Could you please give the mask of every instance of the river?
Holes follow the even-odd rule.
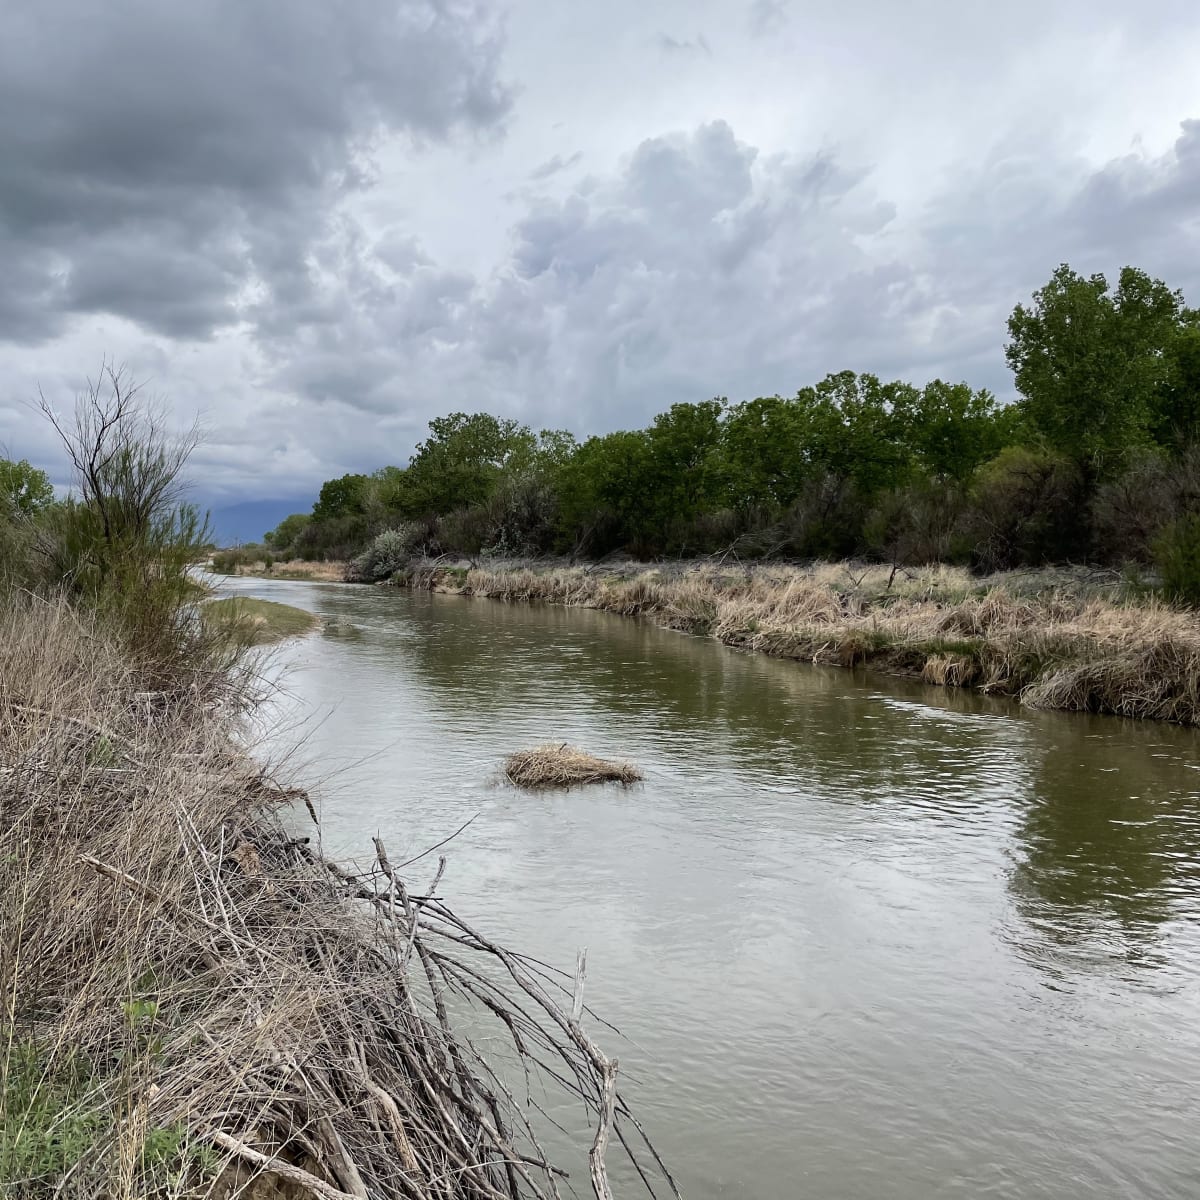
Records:
[[[365,859],[380,832],[394,860],[419,852],[476,817],[451,845],[443,894],[465,918],[507,943],[571,968],[578,946],[589,947],[588,1003],[622,1028],[628,1042],[594,1032],[621,1059],[622,1079],[687,1197],[929,1200],[933,1197],[1180,1198],[1200,1193],[1200,737],[1188,730],[1077,715],[1041,714],[973,695],[754,656],[608,614],[370,588],[240,579],[222,587],[306,608],[353,628],[352,636],[317,635],[282,648],[290,729],[271,745],[304,739],[296,764],[319,798],[327,850]],[[504,754],[559,739],[639,764],[645,784],[529,796],[495,782]]]

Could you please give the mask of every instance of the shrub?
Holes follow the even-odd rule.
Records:
[[[1154,561],[1156,539],[1168,525],[1200,507],[1200,446],[1185,446],[1174,458],[1150,451],[1135,456],[1123,474],[1099,487],[1093,507],[1094,545],[1099,556],[1109,561],[1148,563]]]
[[[804,483],[798,496],[784,515],[781,527],[782,549],[788,554],[803,558],[824,558],[837,559],[852,556],[858,548],[862,535],[864,507],[857,488],[850,482],[828,474]]]
[[[295,556],[310,561],[349,560],[363,551],[370,542],[371,534],[369,520],[363,515],[349,515],[327,519],[313,520],[298,533],[292,547]]]
[[[172,665],[190,673],[205,656],[206,646],[189,612],[196,588],[190,572],[210,541],[206,519],[185,500],[185,465],[199,438],[195,428],[178,438],[168,433],[163,411],[146,403],[123,370],[107,365],[76,399],[74,421],[64,422],[43,400],[43,411],[61,438],[74,471],[74,498],[50,506],[33,521],[28,552],[19,566],[21,585],[32,591],[64,593],[70,600],[99,614],[119,634],[128,649],[170,674]]]
[[[312,519],[309,514],[297,513],[285,517],[276,528],[264,535],[264,541],[277,555],[286,556],[292,552],[300,535],[310,523]]]
[[[487,511],[480,506],[455,510],[436,519],[436,544],[447,552],[453,552],[471,557],[477,556],[491,543],[492,523]]]
[[[82,1057],[67,1052],[55,1057],[26,1039],[1,1048],[3,1056],[3,1090],[0,1096],[0,1192],[6,1183],[18,1181],[32,1192],[43,1186],[49,1195],[52,1184],[89,1153],[111,1119],[104,1107],[94,1075]]]
[[[527,556],[548,552],[554,548],[558,537],[558,502],[553,487],[544,479],[533,476],[501,480],[495,493],[482,504],[456,509],[437,519],[435,540],[441,550],[470,556],[485,555],[502,558]]]
[[[974,565],[988,571],[1067,560],[1083,555],[1087,548],[1086,509],[1078,469],[1061,456],[1023,447],[1010,447],[978,471],[962,529],[973,545]]]
[[[419,523],[406,523],[398,527],[385,530],[376,536],[367,550],[353,559],[347,573],[350,580],[357,582],[377,582],[387,580],[407,563],[417,551],[423,540],[424,529]]]
[[[244,545],[214,552],[211,559],[213,570],[221,574],[236,575],[240,567],[262,562],[268,569],[272,561],[271,556],[263,547],[255,545]]]
[[[950,561],[963,557],[960,526],[964,505],[961,489],[955,485],[924,481],[884,493],[877,498],[864,523],[864,549],[872,556],[888,562],[911,565]]]
[[[1170,524],[1157,539],[1154,546],[1156,563],[1161,575],[1163,590],[1168,598],[1195,607],[1200,607],[1200,513],[1193,513]]]
[[[550,550],[555,542],[558,519],[558,501],[553,486],[538,476],[504,479],[486,505],[488,528],[483,552],[501,556],[518,556],[542,553]]]

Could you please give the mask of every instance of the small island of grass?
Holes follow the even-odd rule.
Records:
[[[202,619],[211,627],[225,627],[239,645],[263,645],[306,634],[314,630],[319,623],[318,618],[307,611],[275,602],[239,596],[214,601],[204,604],[201,609]]]
[[[644,777],[635,766],[627,762],[603,759],[565,744],[552,744],[514,753],[505,762],[505,777],[515,786],[534,790],[572,787],[587,783],[616,782],[626,785],[639,781]]]

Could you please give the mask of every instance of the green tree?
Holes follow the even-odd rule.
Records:
[[[392,525],[408,511],[410,490],[409,474],[408,469],[389,465],[372,472],[364,481],[362,496],[362,510],[372,527],[383,528]]]
[[[1200,440],[1200,310],[1191,310],[1183,315],[1181,323],[1166,351],[1166,375],[1153,403],[1152,432],[1155,442],[1176,454]]]
[[[364,511],[364,502],[368,476],[361,474],[347,474],[342,477],[324,482],[312,512],[312,520],[321,521],[361,515]]]
[[[902,436],[923,472],[933,480],[966,482],[983,463],[992,460],[1010,440],[1013,415],[998,405],[994,396],[985,389],[974,390],[966,383],[951,384],[935,379],[923,389],[906,394],[899,414]]]
[[[311,514],[297,513],[285,517],[275,528],[264,535],[264,543],[273,550],[280,553],[284,553],[293,548],[300,535],[312,520]]]
[[[605,552],[642,536],[651,528],[653,521],[647,510],[647,499],[652,478],[652,468],[649,439],[645,431],[627,431],[592,437],[586,440],[563,469],[559,485],[560,521],[564,536],[576,553],[596,553]]]
[[[578,451],[579,445],[573,433],[563,430],[543,430],[538,434],[535,456],[535,465],[539,474],[547,478],[552,477],[562,470]]]
[[[904,483],[911,469],[911,454],[904,440],[904,413],[912,407],[917,389],[901,381],[882,383],[875,375],[846,371],[830,375],[812,388],[803,389],[795,399],[803,414],[803,433],[807,454],[814,467],[829,472],[836,480],[853,483],[865,496]]]
[[[807,426],[800,405],[779,396],[760,397],[730,408],[724,427],[724,447],[727,499],[732,508],[744,511],[755,508],[782,508],[792,503],[813,471],[806,445]]]
[[[1166,385],[1170,368],[1167,351],[1177,335],[1184,309],[1181,295],[1136,268],[1124,267],[1115,291],[1101,273],[1084,278],[1064,263],[1034,296],[1032,306],[1017,305],[1008,323],[1010,340],[1005,350],[1029,423],[1050,448],[1070,458],[1089,480],[1112,471],[1127,449],[1149,441],[1155,401]]]
[[[18,461],[0,459],[0,510],[27,516],[46,509],[54,500],[54,491],[48,475],[43,471],[34,467],[25,459]]]
[[[485,413],[467,414],[459,412],[429,422],[430,436],[418,446],[408,468],[405,504],[410,516],[436,515],[486,502],[493,493],[499,479],[506,474],[519,474],[532,468],[539,442],[527,427],[512,419],[499,418]]]
[[[677,403],[655,418],[647,434],[648,476],[643,502],[661,526],[688,520],[711,510],[719,502],[723,475],[721,453],[725,400],[715,399],[697,403]]]

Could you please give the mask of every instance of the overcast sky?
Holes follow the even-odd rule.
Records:
[[[207,503],[308,495],[326,477],[406,460],[431,415],[484,410],[582,434],[638,425],[674,401],[789,392],[845,367],[922,382],[935,375],[1011,391],[1002,360],[1005,316],[1064,260],[1087,272],[1140,264],[1200,303],[1200,13],[1194,0],[1010,0],[1005,6],[952,0],[723,0],[473,3],[456,0],[5,0],[0,16],[0,443],[64,476],[47,431],[28,409],[39,388],[63,408],[105,356],[125,363],[184,419],[200,413],[208,433],[194,472]]]

